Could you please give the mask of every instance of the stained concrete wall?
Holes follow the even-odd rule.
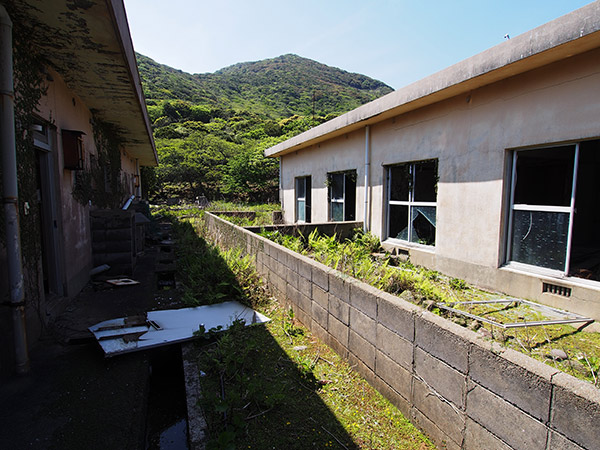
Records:
[[[204,216],[208,230],[215,243],[225,248],[240,248],[254,257],[257,270],[282,302],[294,309],[296,317],[317,336],[353,365],[375,387],[401,410],[404,415],[431,437],[438,447],[452,449],[567,449],[576,450],[597,448],[600,441],[600,391],[589,384],[532,359],[527,356],[484,340],[475,333],[389,294],[365,284],[208,213]]]
[[[90,220],[90,207],[79,203],[72,195],[77,171],[64,169],[61,129],[83,131],[84,163],[89,168],[90,155],[97,155],[92,124],[92,113],[76,93],[70,90],[60,75],[54,71],[48,70],[51,77],[47,82],[47,93],[40,101],[39,116],[53,125],[57,131],[53,151],[57,163],[55,168],[59,186],[58,202],[60,206],[62,237],[65,294],[69,296],[77,294],[89,279],[89,272],[93,265]],[[125,190],[124,199],[135,194],[134,175],[138,174],[135,160],[127,152],[127,148],[122,148],[121,155],[122,180]]]
[[[506,261],[505,253],[507,220],[509,204],[511,150],[599,138],[598,119],[600,115],[600,73],[598,69],[600,50],[596,49],[476,89],[370,125],[371,201],[367,219],[371,230],[382,239],[386,240],[386,165],[436,158],[438,162],[437,227],[435,248],[392,240],[385,241],[388,246],[409,253],[412,261],[481,286],[555,305],[600,320],[600,283],[584,283],[577,279],[539,275],[502,267]],[[294,177],[312,176],[312,222],[327,221],[327,190],[324,184],[327,172],[357,169],[356,220],[364,221],[365,128],[281,156],[284,220],[288,223],[294,222]],[[572,287],[571,298],[542,295],[542,280]]]

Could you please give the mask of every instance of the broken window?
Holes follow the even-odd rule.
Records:
[[[342,172],[330,173],[327,175],[329,190],[329,212],[331,221],[355,221],[356,197],[356,170]]]
[[[311,223],[311,177],[308,176],[296,178],[296,222],[301,223]]]
[[[387,234],[389,238],[432,246],[435,245],[437,186],[437,159],[388,166]]]
[[[511,261],[560,271],[567,275],[600,280],[600,235],[597,231],[600,224],[600,181],[600,140],[594,140],[573,144],[539,149],[515,151],[513,155],[513,171],[511,207],[509,226],[508,254]]]

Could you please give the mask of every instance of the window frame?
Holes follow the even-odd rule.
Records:
[[[385,236],[389,240],[407,245],[411,245],[422,246],[428,248],[435,248],[437,240],[437,220],[436,218],[434,241],[431,245],[413,241],[412,230],[411,226],[412,222],[413,208],[418,207],[434,207],[436,212],[437,219],[437,188],[439,181],[439,162],[438,158],[430,158],[425,160],[411,161],[386,165],[386,197],[385,210],[386,214],[385,219]],[[416,172],[415,168],[419,164],[425,163],[430,161],[434,162],[436,170],[435,194],[436,202],[424,201],[415,201]],[[391,200],[392,188],[392,168],[408,165],[410,176],[408,187],[408,200]],[[391,206],[404,206],[408,208],[407,223],[407,228],[408,232],[406,240],[390,236]]]
[[[348,215],[347,194],[347,178],[350,176],[354,176],[354,182],[353,180],[355,194],[354,195],[354,200],[356,203],[356,181],[357,173],[356,169],[350,169],[350,170],[331,172],[327,172],[328,190],[328,221],[333,222],[340,222],[334,219],[333,208],[334,204],[342,204],[342,221],[349,221],[357,219],[350,219],[346,216]],[[342,176],[342,198],[333,198],[333,176]],[[354,216],[356,216],[356,205],[354,205]]]
[[[295,223],[311,223],[310,210],[311,212],[311,176],[309,175],[304,176],[296,177],[294,182],[295,196]],[[300,208],[299,204],[300,200],[304,202],[304,220],[299,220],[300,214]],[[299,183],[304,183],[304,196],[299,198]]]
[[[573,229],[575,210],[576,192],[579,164],[580,146],[580,142],[543,146],[525,149],[516,149],[511,151],[511,178],[506,246],[506,264],[521,266],[532,267],[544,271],[548,271],[552,273],[557,273],[565,277],[569,276],[572,248]],[[515,198],[517,182],[517,166],[518,154],[529,151],[556,148],[562,148],[574,147],[574,155],[570,203],[569,206],[522,204],[515,203]],[[569,220],[566,243],[565,256],[565,263],[562,269],[555,269],[539,265],[524,263],[513,259],[513,243],[514,221],[515,211],[554,213],[561,213],[569,215]]]

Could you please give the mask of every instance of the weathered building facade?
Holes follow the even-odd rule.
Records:
[[[16,0],[0,2],[2,22],[3,99],[2,120],[5,131],[2,142],[2,154],[16,153],[16,168],[3,157],[3,178],[15,177],[18,190],[16,197],[5,181],[3,189],[5,211],[17,211],[20,246],[14,250],[15,236],[3,235],[0,247],[0,291],[3,305],[0,309],[0,373],[10,371],[15,359],[18,371],[25,371],[27,362],[15,347],[30,346],[38,336],[42,325],[59,312],[64,298],[76,295],[88,281],[93,264],[90,212],[99,209],[120,208],[129,198],[141,198],[140,167],[157,165],[157,158],[124,9],[123,1],[37,1]],[[15,121],[10,116],[10,102],[13,103]],[[13,139],[6,138],[13,128]],[[20,342],[26,333],[28,342]]]
[[[577,312],[600,321],[600,180],[600,12],[598,1],[361,107],[266,150],[266,156],[280,157],[281,169],[280,193],[285,222],[352,220],[363,221],[366,228],[381,238],[386,248],[409,256],[412,262],[488,288]]]

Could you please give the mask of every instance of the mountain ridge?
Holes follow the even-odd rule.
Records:
[[[138,65],[147,100],[181,100],[196,104],[205,104],[213,106],[226,106],[236,111],[247,111],[260,114],[269,118],[278,119],[294,115],[329,114],[338,115],[391,92],[393,89],[382,82],[364,75],[350,72],[290,53],[272,58],[255,61],[237,63],[223,68],[211,73],[201,73],[191,74],[163,64],[137,53]]]

